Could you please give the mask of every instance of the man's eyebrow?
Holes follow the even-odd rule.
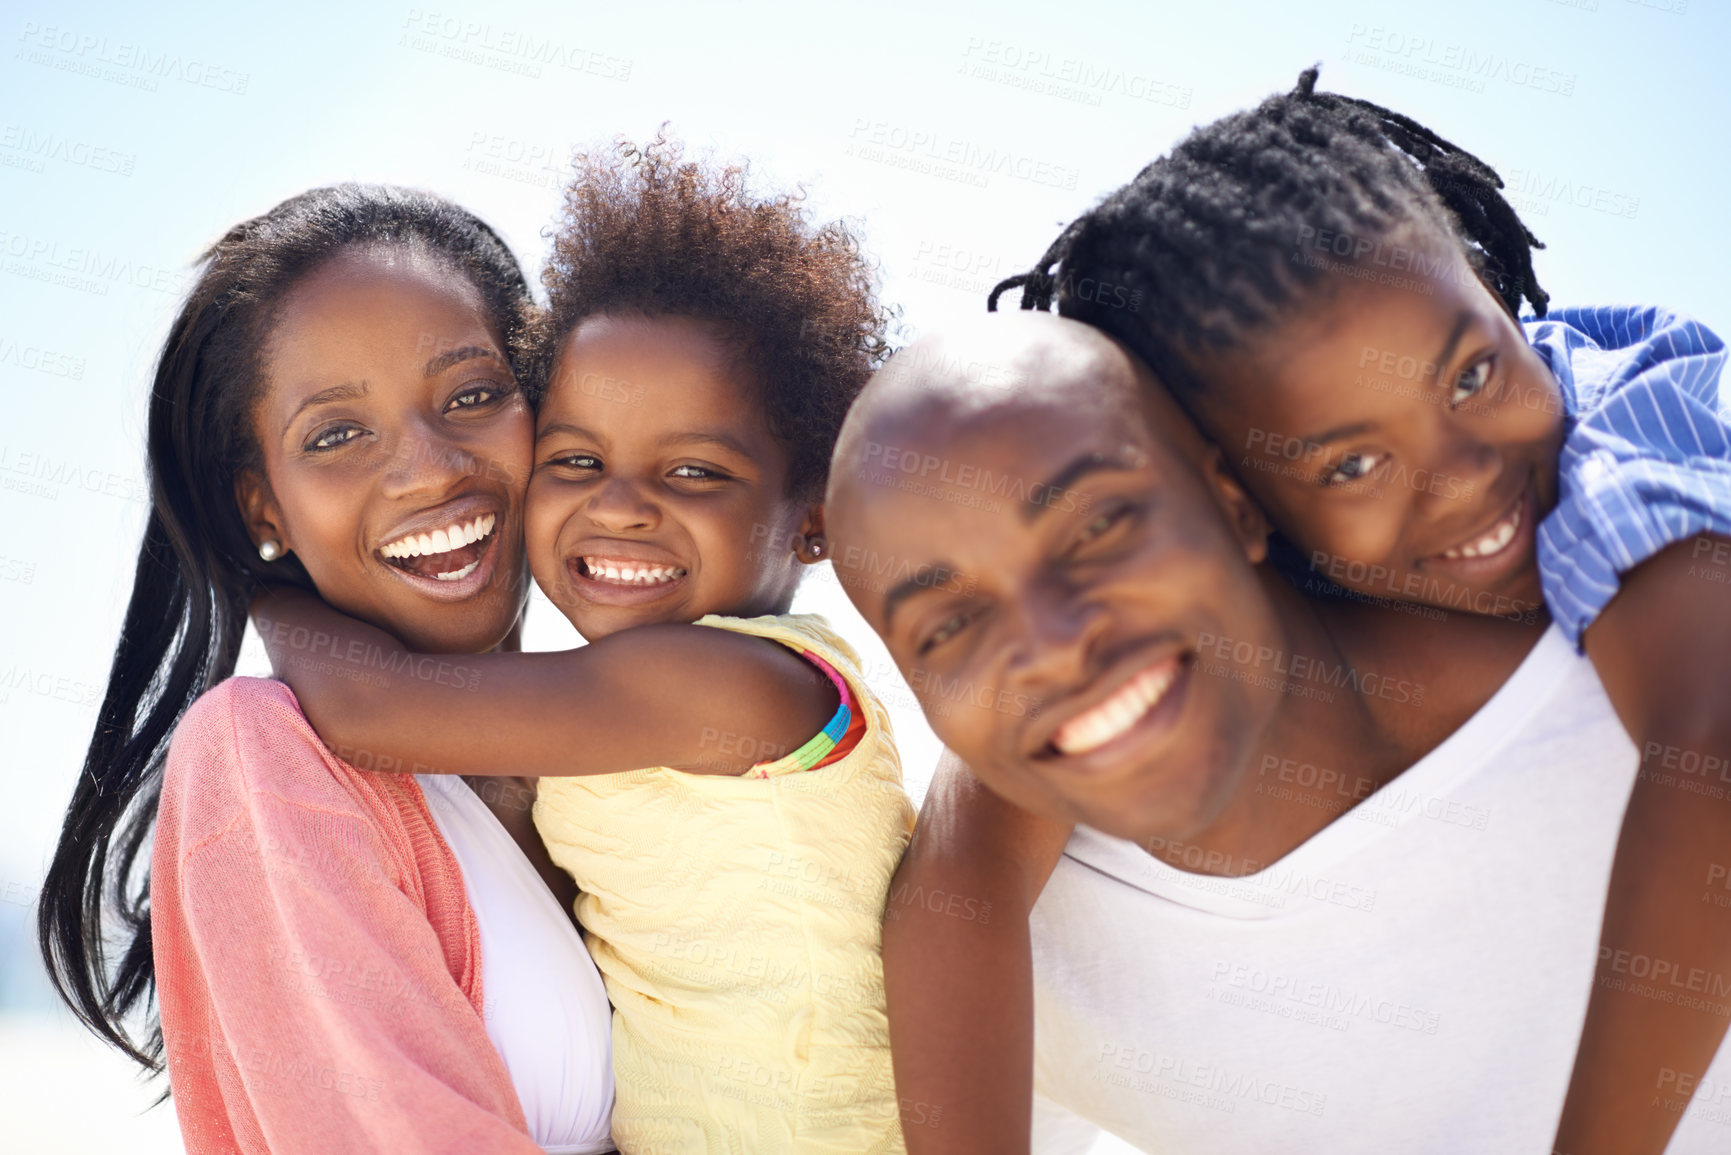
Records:
[[[285,434],[302,412],[309,408],[338,401],[351,400],[368,395],[369,390],[365,381],[345,383],[323,390],[304,399],[290,415],[283,428]]]
[[[499,360],[499,356],[492,348],[470,345],[453,349],[437,355],[429,360],[424,367],[424,376],[430,378],[441,373],[455,365],[471,359],[484,358]]]
[[[1088,452],[1074,459],[1042,485],[1033,488],[1024,502],[1021,511],[1022,521],[1030,523],[1055,504],[1051,499],[1051,494],[1067,492],[1078,480],[1098,472],[1128,471],[1137,467],[1146,458],[1128,453],[1109,454],[1100,452]]]
[[[917,567],[909,576],[892,587],[885,597],[883,609],[884,625],[886,633],[892,626],[894,613],[897,607],[911,597],[921,592],[934,591],[940,588],[931,581],[932,574],[939,572],[956,573],[955,567],[941,562]]]

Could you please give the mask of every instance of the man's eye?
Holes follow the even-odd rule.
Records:
[[[321,450],[334,448],[361,435],[362,431],[358,426],[345,425],[329,429],[319,434],[306,444],[306,448],[312,450]]]
[[[1086,524],[1076,538],[1072,550],[1081,548],[1100,538],[1129,517],[1134,511],[1130,505],[1117,505],[1100,513]]]
[[[1490,378],[1493,368],[1493,359],[1486,358],[1465,369],[1457,376],[1452,387],[1449,403],[1451,407],[1455,406],[1483,390]]]
[[[1351,483],[1368,475],[1385,459],[1383,454],[1360,454],[1354,453],[1346,456],[1340,464],[1326,474],[1322,481],[1323,486]]]
[[[971,617],[964,611],[958,611],[942,621],[919,645],[917,653],[924,655],[953,638],[967,625]]]

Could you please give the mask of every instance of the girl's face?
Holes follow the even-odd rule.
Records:
[[[531,452],[532,418],[514,380],[500,334],[490,324],[475,286],[438,260],[399,249],[363,248],[337,255],[304,279],[283,299],[264,357],[266,388],[252,420],[264,461],[264,475],[243,474],[236,487],[255,541],[276,540],[301,561],[323,598],[338,609],[391,631],[412,648],[437,652],[478,652],[496,646],[520,616],[526,584],[522,545],[522,510]]]
[[[807,537],[821,532],[821,506],[799,502],[786,493],[788,457],[770,430],[757,394],[713,323],[679,316],[598,315],[584,320],[561,342],[538,420],[527,524],[529,561],[537,584],[589,641],[636,625],[693,621],[709,612],[745,616],[786,612],[798,582],[800,556],[811,558]]]
[[[1262,556],[1264,523],[1217,468],[1212,487],[1186,452],[1151,429],[1135,406],[1136,386],[1122,357],[1116,365],[1096,364],[1097,382],[1050,397],[1009,400],[984,413],[922,408],[896,423],[873,427],[867,457],[836,484],[836,571],[853,602],[884,641],[938,736],[996,792],[1032,812],[1130,838],[1196,838],[1244,802],[1250,753],[1273,719],[1279,700],[1215,652],[1275,655],[1290,647],[1254,564]],[[924,463],[910,486],[900,462]],[[1186,422],[1168,399],[1169,428]]]
[[[1534,548],[1537,523],[1554,506],[1563,414],[1559,387],[1519,327],[1452,246],[1429,251],[1449,273],[1396,286],[1346,280],[1325,305],[1281,331],[1252,354],[1226,364],[1211,394],[1197,397],[1196,414],[1278,528],[1307,554],[1315,568],[1346,587],[1374,595],[1505,617],[1528,617],[1543,607]]]

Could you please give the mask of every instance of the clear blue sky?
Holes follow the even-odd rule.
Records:
[[[751,159],[765,188],[804,182],[819,213],[858,218],[909,333],[979,310],[986,286],[1034,259],[1060,226],[1177,139],[1189,127],[1291,85],[1301,67],[1322,61],[1322,85],[1402,109],[1498,166],[1541,239],[1540,276],[1557,303],[1654,302],[1681,307],[1720,329],[1731,328],[1731,246],[1726,13],[1707,0],[1457,0],[1449,5],[1325,2],[799,5],[718,0],[698,6],[498,2],[175,6],[5,1],[0,20],[0,391],[0,722],[9,753],[0,818],[0,1009],[24,1010],[40,998],[24,924],[88,735],[118,628],[144,510],[141,422],[148,372],[194,255],[229,225],[311,185],[356,178],[430,186],[494,221],[531,269],[539,268],[569,149],[624,133],[641,139],[666,120],[693,145]],[[910,780],[922,789],[937,749],[884,658],[874,657],[878,688],[895,709]],[[832,581],[817,579],[801,600],[866,641]],[[566,645],[569,629],[541,602],[531,618],[531,645]]]

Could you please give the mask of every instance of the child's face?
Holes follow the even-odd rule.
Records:
[[[1453,248],[1435,245],[1428,252],[1451,271],[1432,278],[1408,277],[1404,288],[1348,280],[1320,309],[1288,326],[1253,355],[1228,364],[1216,391],[1197,399],[1197,415],[1274,523],[1331,579],[1366,593],[1498,616],[1518,617],[1542,605],[1535,551],[1536,524],[1555,504],[1563,405],[1554,379],[1519,327]]]
[[[600,316],[587,318],[564,339],[553,366],[549,391],[539,413],[526,519],[529,566],[542,591],[589,641],[644,623],[691,622],[708,613],[750,615],[784,612],[799,578],[795,552],[807,518],[821,516],[786,494],[787,456],[768,428],[759,400],[712,325],[685,317]]]
[[[1243,768],[1274,711],[1273,695],[1200,670],[1197,656],[1209,636],[1278,649],[1281,629],[1253,563],[1262,553],[1261,523],[1238,492],[1237,528],[1193,461],[1148,430],[1126,359],[1084,367],[1097,381],[1055,395],[990,402],[985,410],[917,404],[903,419],[872,426],[862,461],[832,488],[836,570],[853,601],[884,641],[937,733],[994,790],[1031,811],[1128,837],[1193,837],[1215,820],[1241,789]],[[1169,421],[1186,421],[1166,399]]]

